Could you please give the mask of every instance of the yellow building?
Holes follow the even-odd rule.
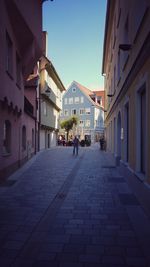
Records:
[[[107,145],[107,150],[114,154],[118,162],[124,164],[142,180],[150,185],[150,0],[134,0],[130,1],[112,0],[108,0],[107,9],[105,31],[102,74],[105,76],[105,110],[105,121]]]

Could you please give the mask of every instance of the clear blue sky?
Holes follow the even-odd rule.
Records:
[[[104,85],[103,82],[103,78],[101,75],[102,62],[103,44],[105,20],[107,0],[54,0],[53,2],[49,1],[44,2],[43,7],[43,30],[48,31],[48,57],[52,62],[59,76],[66,88],[70,85],[73,80],[78,82],[92,90],[103,89]]]

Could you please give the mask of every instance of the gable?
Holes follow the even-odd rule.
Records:
[[[94,93],[93,92],[87,88],[78,83],[74,81],[73,81],[65,93],[63,97],[63,99],[65,98],[78,97],[83,96],[86,102],[90,105],[92,104],[92,105],[100,107],[100,106],[95,103],[91,98],[90,95]]]

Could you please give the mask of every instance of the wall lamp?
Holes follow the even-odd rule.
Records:
[[[107,94],[107,97],[113,97],[115,95],[115,91],[113,94]]]
[[[132,47],[132,45],[130,44],[120,44],[119,47],[119,49],[125,51],[129,51]]]
[[[116,91],[116,88],[112,94],[107,94],[107,97],[113,97],[115,95]]]

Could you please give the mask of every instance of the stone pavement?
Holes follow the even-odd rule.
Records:
[[[72,147],[58,147],[40,153],[33,158],[22,168],[9,178],[6,183],[0,186],[0,267],[10,266],[19,267],[46,267],[117,267],[150,267],[150,221],[148,215],[129,185],[125,176],[118,171],[110,154],[103,152],[96,145],[88,148],[80,148],[78,157],[72,155]]]

